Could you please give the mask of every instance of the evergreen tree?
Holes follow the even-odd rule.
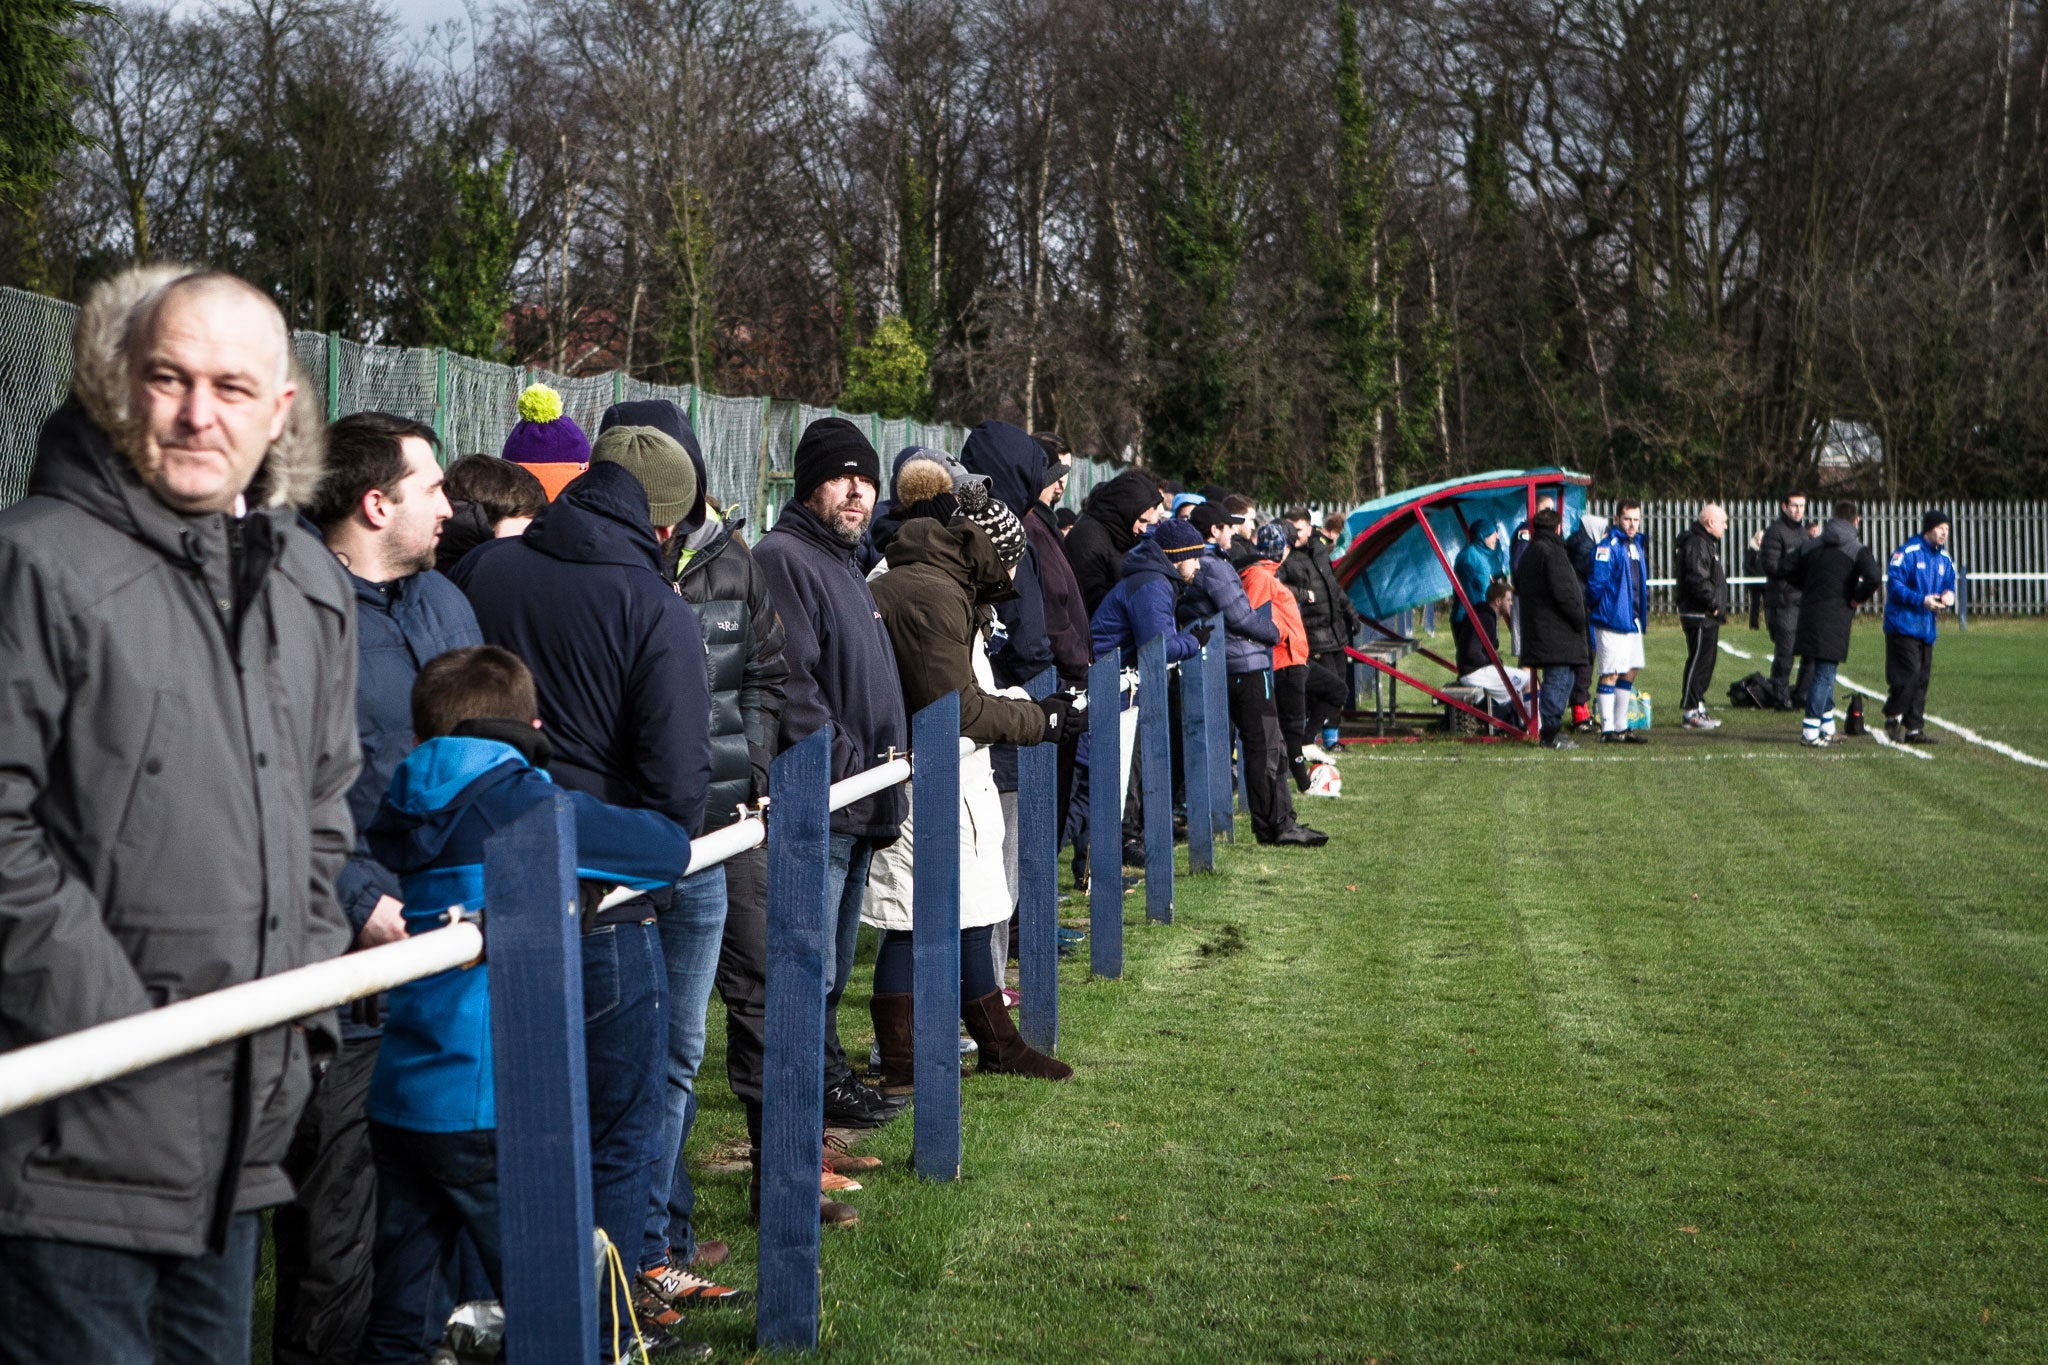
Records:
[[[444,213],[437,226],[417,283],[422,343],[491,361],[502,357],[504,320],[512,304],[511,280],[518,221],[509,199],[508,184],[515,153],[509,148],[481,166],[466,158],[449,155],[444,146],[438,156],[437,176],[445,190]]]
[[[865,344],[854,348],[849,357],[847,384],[837,403],[842,410],[859,413],[873,413],[888,419],[925,416],[930,393],[929,353],[919,344],[907,319],[893,315],[883,318]]]
[[[45,288],[40,226],[43,198],[56,181],[59,158],[85,140],[73,119],[73,105],[79,86],[75,68],[83,47],[74,25],[88,15],[105,15],[104,8],[74,0],[8,0],[0,6],[0,278],[33,289]]]

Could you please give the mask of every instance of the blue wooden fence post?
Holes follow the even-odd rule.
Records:
[[[921,1177],[937,1180],[957,1180],[961,1163],[959,1019],[961,971],[960,922],[960,709],[956,691],[931,703],[912,718],[913,938],[914,972],[914,1168]]]
[[[1091,968],[1095,976],[1120,977],[1122,973],[1122,812],[1125,782],[1121,767],[1120,730],[1120,658],[1115,652],[1093,663],[1089,675],[1089,750],[1090,932]]]
[[[507,1358],[511,1365],[596,1364],[598,1322],[585,1061],[579,903],[575,874],[575,829],[569,799],[558,792],[485,842],[484,894],[497,1120],[496,1144],[503,1254],[503,1297],[507,1305]]]
[[[767,949],[764,1056],[764,1093],[756,1339],[762,1348],[812,1350],[817,1344],[819,1320],[819,1173],[822,1168],[824,1003],[831,975],[831,909],[827,906],[831,729],[826,725],[776,758],[771,769],[772,801],[768,826]]]
[[[1208,696],[1207,669],[1222,666],[1222,660],[1210,661],[1207,647],[1181,663],[1180,690],[1182,705],[1182,787],[1185,794],[1188,837],[1188,860],[1190,873],[1214,870],[1214,827],[1211,813],[1212,785],[1209,775]]]
[[[1142,801],[1146,874],[1146,911],[1149,921],[1172,923],[1174,894],[1171,717],[1164,635],[1156,635],[1139,646],[1139,736],[1142,753]]]
[[[1209,737],[1209,768],[1212,794],[1210,804],[1212,827],[1234,844],[1235,816],[1235,793],[1232,761],[1233,743],[1228,698],[1227,651],[1227,630],[1223,616],[1219,613],[1210,619],[1212,630],[1208,651],[1213,664],[1206,671]]]
[[[1058,1035],[1057,928],[1058,744],[1019,747],[1017,816],[1019,953],[1021,1002],[1020,1033],[1031,1046],[1049,1054],[1056,1050]],[[1033,698],[1047,697],[1057,686],[1056,672],[1047,668],[1026,685]]]

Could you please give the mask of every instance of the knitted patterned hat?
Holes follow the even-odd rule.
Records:
[[[522,392],[517,405],[521,418],[508,437],[502,450],[503,458],[522,464],[588,464],[591,450],[590,442],[576,422],[565,414],[561,395],[549,386],[536,382]]]
[[[1205,542],[1201,533],[1190,522],[1180,519],[1170,519],[1158,523],[1151,534],[1154,541],[1170,561],[1177,563],[1196,557],[1203,553]]]
[[[1017,565],[1024,556],[1026,543],[1023,526],[1007,505],[991,496],[986,483],[965,483],[955,489],[964,516],[982,529],[992,543],[1006,569]]]
[[[1266,522],[1255,534],[1254,546],[1261,559],[1276,561],[1283,559],[1292,543],[1293,535],[1291,526],[1286,522],[1277,519]]]

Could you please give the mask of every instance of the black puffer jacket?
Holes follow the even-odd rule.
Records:
[[[1150,478],[1136,470],[1128,470],[1093,490],[1085,501],[1080,518],[1066,536],[1063,547],[1090,619],[1121,575],[1124,558],[1138,540],[1132,528],[1137,518],[1160,502],[1158,490]]]
[[[1675,606],[1682,617],[1709,617],[1725,622],[1728,605],[1726,577],[1721,552],[1721,538],[1710,534],[1697,519],[1674,543]]]
[[[739,806],[766,794],[769,765],[773,757],[788,674],[782,626],[765,579],[738,533],[746,523],[737,510],[708,518],[690,536],[673,536],[665,548],[664,564],[680,595],[696,607],[706,647],[711,701],[711,783],[707,797],[705,829],[716,829],[734,822]]]
[[[1835,518],[1826,524],[1819,539],[1807,539],[1793,557],[1786,576],[1803,591],[1795,648],[1801,658],[1838,663],[1845,661],[1849,650],[1852,624],[1857,608],[1873,596],[1884,577],[1869,549],[1861,543],[1856,524]]]
[[[1295,548],[1279,568],[1278,576],[1295,594],[1302,615],[1311,654],[1323,654],[1338,651],[1353,641],[1363,622],[1338,579],[1329,552],[1329,543],[1318,533],[1311,532],[1305,544]]]
[[[495,530],[483,506],[472,501],[460,500],[451,504],[453,514],[443,524],[436,548],[436,571],[448,574],[471,550],[495,538]]]
[[[1562,537],[1554,531],[1532,530],[1531,538],[1512,575],[1520,613],[1521,643],[1520,662],[1524,667],[1574,666],[1589,662],[1586,603],[1583,590]]]
[[[1796,557],[1809,539],[1805,526],[1799,519],[1788,517],[1781,513],[1764,533],[1759,551],[1761,573],[1768,581],[1765,590],[1765,604],[1773,609],[1799,605],[1802,593],[1797,581],[1789,575]]]

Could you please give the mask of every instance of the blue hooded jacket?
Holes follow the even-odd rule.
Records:
[[[401,878],[408,932],[415,935],[441,928],[452,905],[489,916],[483,897],[484,842],[555,790],[549,778],[509,744],[478,738],[441,737],[420,744],[399,767],[367,839],[378,860]],[[487,966],[453,969],[392,989],[384,1033],[366,1104],[371,1119],[420,1133],[471,1131],[496,1127]],[[653,811],[619,809],[572,790],[579,878],[648,890],[668,886],[685,875],[690,857],[690,838],[677,824]]]
[[[553,774],[561,786],[589,793],[610,804],[658,811],[693,833],[701,829],[710,777],[710,699],[705,647],[696,613],[666,579],[643,485],[623,466],[598,462],[567,486],[522,535],[481,545],[456,566],[453,576],[469,597],[486,641],[518,653],[534,673],[542,717],[557,751]]]
[[[1508,572],[1507,556],[1486,546],[1483,537],[1491,528],[1474,527],[1475,537],[1460,550],[1454,562],[1454,570],[1458,583],[1464,590],[1465,596],[1476,606],[1483,603],[1493,577]],[[1462,621],[1466,615],[1463,605],[1454,601],[1452,613],[1453,622]]]
[[[1224,618],[1227,672],[1234,674],[1267,671],[1273,666],[1271,649],[1281,638],[1269,607],[1253,609],[1242,579],[1221,551],[1212,545],[1205,549],[1194,578],[1186,587],[1176,614],[1181,621],[1191,623],[1222,612]]]
[[[1954,591],[1957,587],[1957,570],[1947,550],[1934,547],[1923,535],[1912,538],[1891,555],[1886,572],[1886,599],[1883,617],[1883,632],[1914,638],[1932,644],[1937,638],[1937,614],[1924,606],[1924,597]]]
[[[1647,619],[1647,559],[1644,536],[1639,531],[1633,538],[1623,533],[1617,520],[1594,550],[1592,571],[1586,589],[1588,615],[1591,625],[1613,632],[1642,633]]]
[[[1120,651],[1123,668],[1136,668],[1138,646],[1155,636],[1166,635],[1166,655],[1169,663],[1190,657],[1201,648],[1195,636],[1176,628],[1175,609],[1184,585],[1174,565],[1150,536],[1140,538],[1124,557],[1121,579],[1107,592],[1091,621],[1094,652],[1098,659]]]

